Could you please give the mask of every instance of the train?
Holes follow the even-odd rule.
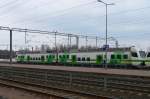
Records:
[[[146,54],[146,58],[145,62],[146,66],[150,67],[150,52],[149,50]]]
[[[145,51],[139,51],[135,49],[137,48],[131,47],[126,47],[122,48],[111,48],[107,49],[107,52],[102,48],[97,49],[93,50],[89,50],[87,51],[83,50],[69,51],[60,52],[62,51],[50,53],[17,53],[16,59],[17,63],[22,63],[39,64],[60,64],[72,66],[74,65],[91,66],[103,66],[107,63],[108,66],[126,66],[139,67],[143,67],[150,66],[150,53],[149,51],[146,55]]]

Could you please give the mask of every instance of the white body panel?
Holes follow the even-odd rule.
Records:
[[[104,62],[105,58],[105,53],[106,55],[105,51],[97,51],[93,52],[82,52],[66,53],[58,53],[58,60],[60,55],[62,56],[65,55],[69,55],[69,60],[67,60],[67,62],[71,62],[71,57],[72,55],[76,55],[76,57],[77,59],[76,59],[78,63],[96,63],[96,61],[97,55],[101,55],[103,59]],[[141,62],[137,60],[141,60],[144,58],[141,58],[139,54],[135,49],[132,49],[128,51],[111,51],[107,52],[107,63],[109,63],[111,58],[112,53],[113,54],[128,55],[128,59],[126,59],[130,61],[131,60],[130,64],[135,65],[140,65],[141,63]],[[41,56],[44,56],[45,58],[45,62],[46,60],[46,56],[49,55],[55,55],[55,59],[54,62],[56,62],[56,55],[57,57],[56,53],[42,53],[44,54],[40,53],[42,54],[18,54],[18,56],[24,55],[25,57],[30,56],[32,59],[32,60],[29,61],[35,62],[39,62],[41,60],[37,60],[35,59],[34,61],[33,58],[41,58]],[[134,58],[132,54],[133,53],[137,54]],[[77,60],[79,59],[80,57],[80,60]],[[85,58],[84,59],[84,60],[81,59]],[[89,58],[90,60],[90,61],[88,60]],[[150,58],[149,59],[150,61]]]

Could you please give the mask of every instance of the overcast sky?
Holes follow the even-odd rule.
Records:
[[[105,36],[105,6],[101,3],[96,0],[0,0],[1,1],[0,6],[0,25],[3,26],[18,27],[22,28],[37,29],[52,31],[64,32],[68,33],[88,35],[103,37]],[[115,3],[115,5],[111,6],[108,7],[108,37],[112,36],[119,40],[120,45],[123,46],[130,46],[134,45],[139,48],[145,48],[150,47],[150,39],[149,41],[150,35],[150,0],[102,0],[108,3]],[[0,44],[8,43],[9,39],[5,40],[8,35],[8,34],[1,31],[0,32],[2,34],[0,37],[1,40]],[[23,36],[19,36],[17,37],[22,37],[23,39]]]

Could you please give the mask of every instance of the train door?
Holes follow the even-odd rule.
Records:
[[[97,55],[96,58],[96,64],[102,64],[103,60],[103,55]]]
[[[76,55],[72,55],[71,58],[72,63],[75,64],[77,61],[77,56]]]

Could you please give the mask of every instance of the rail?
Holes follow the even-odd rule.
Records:
[[[92,98],[97,99],[111,99],[113,98],[101,97],[103,96],[98,96],[87,94],[79,93],[65,90],[54,88],[47,87],[35,85],[33,84],[29,84],[16,81],[3,79],[0,79],[0,84],[11,87],[13,87],[29,91],[29,92],[33,92],[39,94],[49,95],[49,96],[62,99],[84,99],[82,98],[87,99],[85,98],[90,99],[94,99]]]
[[[0,69],[0,77],[1,79],[10,80],[22,83],[30,84],[40,86],[47,87],[64,90],[71,91],[88,95],[99,96],[118,97],[124,97],[124,99],[134,98],[135,99],[145,99],[149,99],[150,97],[150,78],[148,77],[129,76],[115,75],[109,75],[93,73],[74,72],[55,70],[40,69],[34,68],[29,68],[9,67],[5,67],[1,66]]]

